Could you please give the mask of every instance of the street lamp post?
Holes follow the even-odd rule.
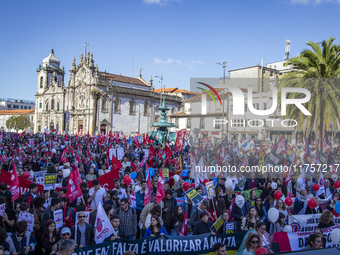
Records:
[[[225,84],[225,73],[226,63],[228,62],[224,61],[223,63],[216,63],[217,65],[221,65],[223,69],[223,84]],[[222,92],[223,94],[222,112],[222,120],[224,120],[224,106],[225,96],[224,89],[225,89],[224,86]],[[222,123],[222,139],[223,141],[224,130],[224,126]],[[227,124],[227,131],[226,129],[227,141],[228,139],[228,122]],[[227,102],[227,109],[228,111],[229,103],[229,102]],[[228,117],[228,114],[227,115]]]
[[[162,82],[164,78],[163,79],[163,75],[159,76],[155,76],[155,77],[160,78],[161,86],[161,93],[162,91],[162,84],[163,86]],[[161,106],[162,100],[162,96],[160,94],[160,108]]]

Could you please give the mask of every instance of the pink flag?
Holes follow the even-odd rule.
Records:
[[[12,161],[13,170],[11,175],[10,188],[11,193],[12,191],[11,202],[13,202],[17,199],[19,199],[19,182],[16,170],[16,167],[14,163]]]
[[[156,195],[155,200],[157,203],[160,203],[165,196],[164,187],[164,181],[163,177],[162,168],[161,168],[159,177],[158,178],[157,191]]]
[[[66,197],[69,198],[70,203],[72,203],[72,201],[82,196],[82,191],[81,193],[80,185],[79,181],[78,176],[75,170],[72,170],[70,173],[67,189],[67,192]]]
[[[146,181],[147,185],[145,192],[144,203],[144,205],[146,205],[151,202],[151,181],[150,172],[149,170]]]

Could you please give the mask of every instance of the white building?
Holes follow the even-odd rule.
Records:
[[[24,115],[28,115],[29,118],[32,124],[34,124],[35,120],[35,110],[33,109],[29,109],[31,110],[0,110],[0,130],[4,130],[7,132],[15,132],[14,127],[11,128],[13,129],[10,129],[6,127],[6,123],[9,118],[13,116]],[[28,128],[26,129],[29,131],[32,129]]]
[[[27,109],[34,109],[35,107],[35,102],[33,101],[16,99],[8,98],[0,98],[0,105],[1,109],[6,110],[17,110],[22,109],[20,110]]]

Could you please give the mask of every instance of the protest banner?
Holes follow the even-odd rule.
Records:
[[[221,226],[223,226],[223,222],[224,222],[222,217],[221,215],[210,229],[211,231],[216,232],[218,231]]]
[[[44,186],[44,190],[54,190],[56,187],[56,174],[48,173],[46,173],[45,176]]]
[[[137,255],[141,254],[148,255],[159,255],[168,252],[172,254],[179,255],[187,254],[194,255],[200,255],[215,254],[213,249],[214,243],[220,242],[226,245],[227,255],[235,255],[241,244],[246,232],[238,232],[238,233],[227,235],[218,235],[212,236],[209,234],[205,234],[194,236],[186,236],[181,237],[177,236],[158,236],[133,240],[121,239],[117,239],[113,241],[97,244],[99,245],[86,246],[82,248],[76,248],[73,255],[94,254],[109,254],[122,255],[126,251],[132,251]]]
[[[90,224],[90,212],[88,211],[86,211],[82,213],[85,213],[85,222],[89,224]],[[78,223],[79,221],[78,216],[79,212],[76,212],[76,219]]]
[[[109,154],[109,159],[112,159],[112,155],[113,156],[116,158],[117,157],[116,150],[117,149],[111,148],[110,147]]]
[[[122,148],[117,148],[117,159],[120,160],[123,158],[124,154],[124,149]]]
[[[211,182],[207,182],[206,185],[208,196],[211,199],[215,197],[216,195],[214,184],[214,181],[209,181]]]
[[[288,224],[292,226],[293,232],[303,232],[314,231],[315,229],[318,225],[321,214],[303,214],[301,215],[292,215],[288,216]],[[335,225],[340,224],[340,217],[334,217],[334,221]]]
[[[21,211],[18,218],[18,221],[22,221],[22,220],[27,222],[27,231],[31,233],[35,230],[33,229],[34,225],[34,215],[29,213],[23,212]]]
[[[224,228],[223,233],[225,234],[229,234],[236,233],[236,222],[224,222],[224,226],[223,226]]]
[[[163,176],[163,180],[165,181],[169,181],[169,169],[167,168],[162,168]]]
[[[59,210],[55,210],[53,213],[53,216],[56,227],[56,229],[64,227],[63,226],[63,214],[62,209],[57,209]]]
[[[36,183],[44,185],[45,179],[45,175],[47,171],[45,170],[37,172],[34,173],[35,183]]]
[[[202,200],[203,202],[203,199],[194,188],[190,188],[186,193],[186,194],[193,203],[194,205],[199,204]]]
[[[4,203],[0,205],[0,216],[3,217],[6,207],[5,208],[5,203]]]
[[[274,235],[274,240],[278,245],[281,252],[292,251],[298,251],[308,245],[308,240],[309,236],[314,232],[312,231],[308,231],[310,232],[296,232],[298,233],[292,232],[275,232]],[[326,240],[326,248],[333,247],[334,244],[332,243],[331,238],[330,236],[333,229],[339,228],[339,225],[328,228],[324,229],[323,228],[323,233]]]

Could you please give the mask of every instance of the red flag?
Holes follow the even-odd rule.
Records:
[[[179,232],[179,236],[187,236],[188,233],[187,232],[188,227],[187,216],[187,210],[185,210],[185,214],[184,217],[183,222],[180,233]]]
[[[140,143],[138,138],[135,136],[134,139],[134,141],[137,147],[140,147]]]
[[[149,150],[149,164],[152,168],[153,166],[153,159],[155,158],[156,154],[156,153],[152,145],[150,145]]]
[[[184,138],[186,133],[186,129],[184,129],[180,130],[177,134],[177,135],[175,147],[175,153],[178,152],[182,152],[184,142]]]
[[[67,141],[68,140],[67,135],[66,133],[64,136],[64,141]]]
[[[119,143],[119,133],[116,133],[115,138],[115,142],[118,143]]]
[[[67,189],[67,192],[66,197],[69,198],[70,203],[72,203],[72,201],[82,196],[82,191],[81,193],[80,185],[77,174],[75,170],[72,170],[70,173]]]
[[[11,175],[10,188],[11,193],[12,191],[11,202],[13,202],[17,199],[19,199],[19,182],[16,170],[16,167],[14,163],[12,161],[13,170]]]
[[[111,170],[117,170],[119,171],[122,167],[122,165],[117,159],[114,155],[112,155]]]
[[[137,172],[137,168],[131,160],[131,166],[135,172]]]
[[[158,178],[157,190],[155,200],[158,203],[160,203],[165,196],[164,187],[164,181],[163,177],[162,168],[161,168],[159,177]]]
[[[66,149],[64,149],[60,159],[61,162],[65,163],[69,162],[68,161],[66,157],[66,152],[68,152],[68,150]]]
[[[146,205],[151,202],[151,181],[150,172],[149,170],[146,181],[147,185],[145,192],[144,201],[144,205]]]
[[[145,155],[139,165],[139,167],[143,167],[143,166],[145,162]]]

